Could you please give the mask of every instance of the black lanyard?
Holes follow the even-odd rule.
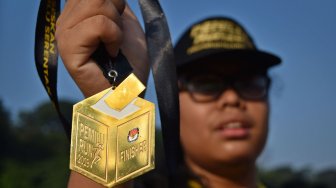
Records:
[[[35,62],[38,73],[41,80],[45,89],[57,112],[62,123],[64,129],[69,140],[70,140],[71,129],[71,125],[67,119],[63,115],[60,110],[57,93],[57,71],[58,51],[56,45],[55,35],[56,25],[56,21],[60,13],[60,1],[56,0],[41,0],[38,14],[36,27],[35,38]]]
[[[177,171],[178,164],[182,161],[182,153],[179,138],[179,103],[177,82],[176,69],[174,60],[173,49],[170,37],[168,25],[165,17],[158,1],[156,0],[139,0],[145,25],[147,45],[149,50],[149,54],[157,96],[160,113],[163,141],[165,152],[166,162],[169,172],[170,187],[174,187],[176,179],[175,174]]]
[[[179,139],[179,107],[177,81],[176,71],[171,41],[167,22],[161,7],[157,0],[139,0],[145,25],[146,37],[149,53],[149,57],[152,69],[158,101],[163,135],[163,140],[167,165],[169,173],[170,187],[174,187],[175,181],[175,175],[178,165],[182,160],[182,154]],[[36,66],[39,76],[50,99],[54,105],[59,116],[67,136],[70,141],[71,133],[71,124],[64,117],[60,111],[57,94],[57,66],[58,52],[56,46],[55,36],[56,22],[60,12],[60,0],[41,0],[37,20],[35,42],[35,58]],[[101,45],[93,55],[93,56],[102,70],[103,74],[108,78],[107,74],[108,64],[110,59],[104,48]],[[124,75],[131,70],[126,58],[121,54],[115,59],[118,73],[124,73]],[[120,80],[124,77],[118,77]]]

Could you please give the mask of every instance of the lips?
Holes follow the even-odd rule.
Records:
[[[222,137],[226,139],[245,139],[250,135],[250,131],[251,127],[246,121],[240,120],[230,120],[232,121],[223,122],[217,125],[214,131]]]

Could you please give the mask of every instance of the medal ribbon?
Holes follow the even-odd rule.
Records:
[[[177,80],[173,51],[168,25],[165,16],[159,3],[157,0],[139,0],[143,18],[145,23],[146,37],[148,47],[150,63],[152,68],[153,76],[157,95],[160,114],[166,160],[169,173],[170,187],[174,187],[175,181],[174,175],[177,169],[178,164],[182,159],[181,150],[179,140],[179,106]],[[58,53],[55,39],[56,21],[60,12],[60,0],[41,0],[37,20],[35,40],[35,59],[37,71],[46,91],[56,110],[60,118],[69,141],[71,137],[71,124],[65,119],[60,110],[57,94],[57,67]],[[120,52],[116,59],[111,59],[108,55],[102,44],[92,56],[98,63],[105,77],[108,78],[107,73],[111,67],[111,62],[117,62],[116,70],[119,74],[124,76],[118,77],[119,81],[124,79],[127,74],[132,70],[125,57]]]
[[[45,89],[57,112],[62,123],[64,129],[69,140],[70,140],[71,128],[69,121],[63,116],[60,110],[57,93],[57,73],[58,51],[56,45],[55,35],[56,27],[56,21],[60,13],[60,1],[54,0],[41,0],[39,8],[36,27],[35,38],[35,64],[41,81]]]
[[[168,25],[164,14],[158,0],[139,0],[140,5],[145,25],[145,31],[150,62],[152,69],[155,86],[160,114],[164,148],[165,150],[166,164],[168,168],[170,187],[174,187],[176,179],[174,174],[176,173],[178,164],[182,159],[182,154],[179,141],[179,103],[177,81],[176,71],[172,45]]]

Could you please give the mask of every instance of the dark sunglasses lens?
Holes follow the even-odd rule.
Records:
[[[267,96],[269,84],[269,78],[265,75],[255,75],[247,76],[240,78],[233,78],[225,79],[218,75],[199,75],[194,77],[190,77],[185,80],[185,87],[190,93],[193,99],[198,102],[208,102],[216,100],[222,93],[226,89],[229,87],[233,87],[233,88],[242,98],[256,100],[264,99]]]
[[[267,76],[261,75],[256,75],[254,76],[248,77],[237,81],[235,84],[235,87],[238,92],[243,98],[252,99],[262,99],[266,97],[268,92],[268,90],[269,80]]]
[[[206,94],[210,94],[214,92],[218,92],[218,89],[222,87],[222,80],[218,77],[213,76],[209,75],[209,76],[196,77],[191,79],[189,83],[191,91],[198,92]]]
[[[220,95],[223,90],[224,85],[223,81],[220,77],[212,75],[204,75],[196,77],[195,77],[188,80],[188,84],[187,86],[189,91],[194,99],[199,102],[206,102],[214,100]]]

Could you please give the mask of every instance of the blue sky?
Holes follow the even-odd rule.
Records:
[[[271,75],[276,79],[271,95],[271,114],[269,142],[264,153],[260,159],[260,163],[268,167],[289,164],[300,169],[307,166],[317,169],[332,167],[336,167],[336,135],[336,113],[335,109],[336,79],[336,9],[336,1],[330,0],[285,0],[281,1],[263,0],[246,1],[238,0],[184,0],[161,0],[162,5],[168,19],[174,43],[187,26],[194,22],[207,16],[221,15],[231,17],[243,24],[251,35],[259,48],[275,53],[282,57],[283,64],[271,71]],[[15,0],[0,0],[0,44],[0,98],[6,107],[11,111],[14,118],[18,111],[32,109],[41,102],[49,100],[36,73],[34,61],[34,37],[36,18],[39,1]],[[58,89],[60,97],[78,101],[83,98],[64,68],[60,62],[59,68]],[[154,96],[153,85],[149,84],[149,93],[145,96],[150,100],[155,100]],[[136,14],[139,15],[137,0],[128,1],[135,10]]]

